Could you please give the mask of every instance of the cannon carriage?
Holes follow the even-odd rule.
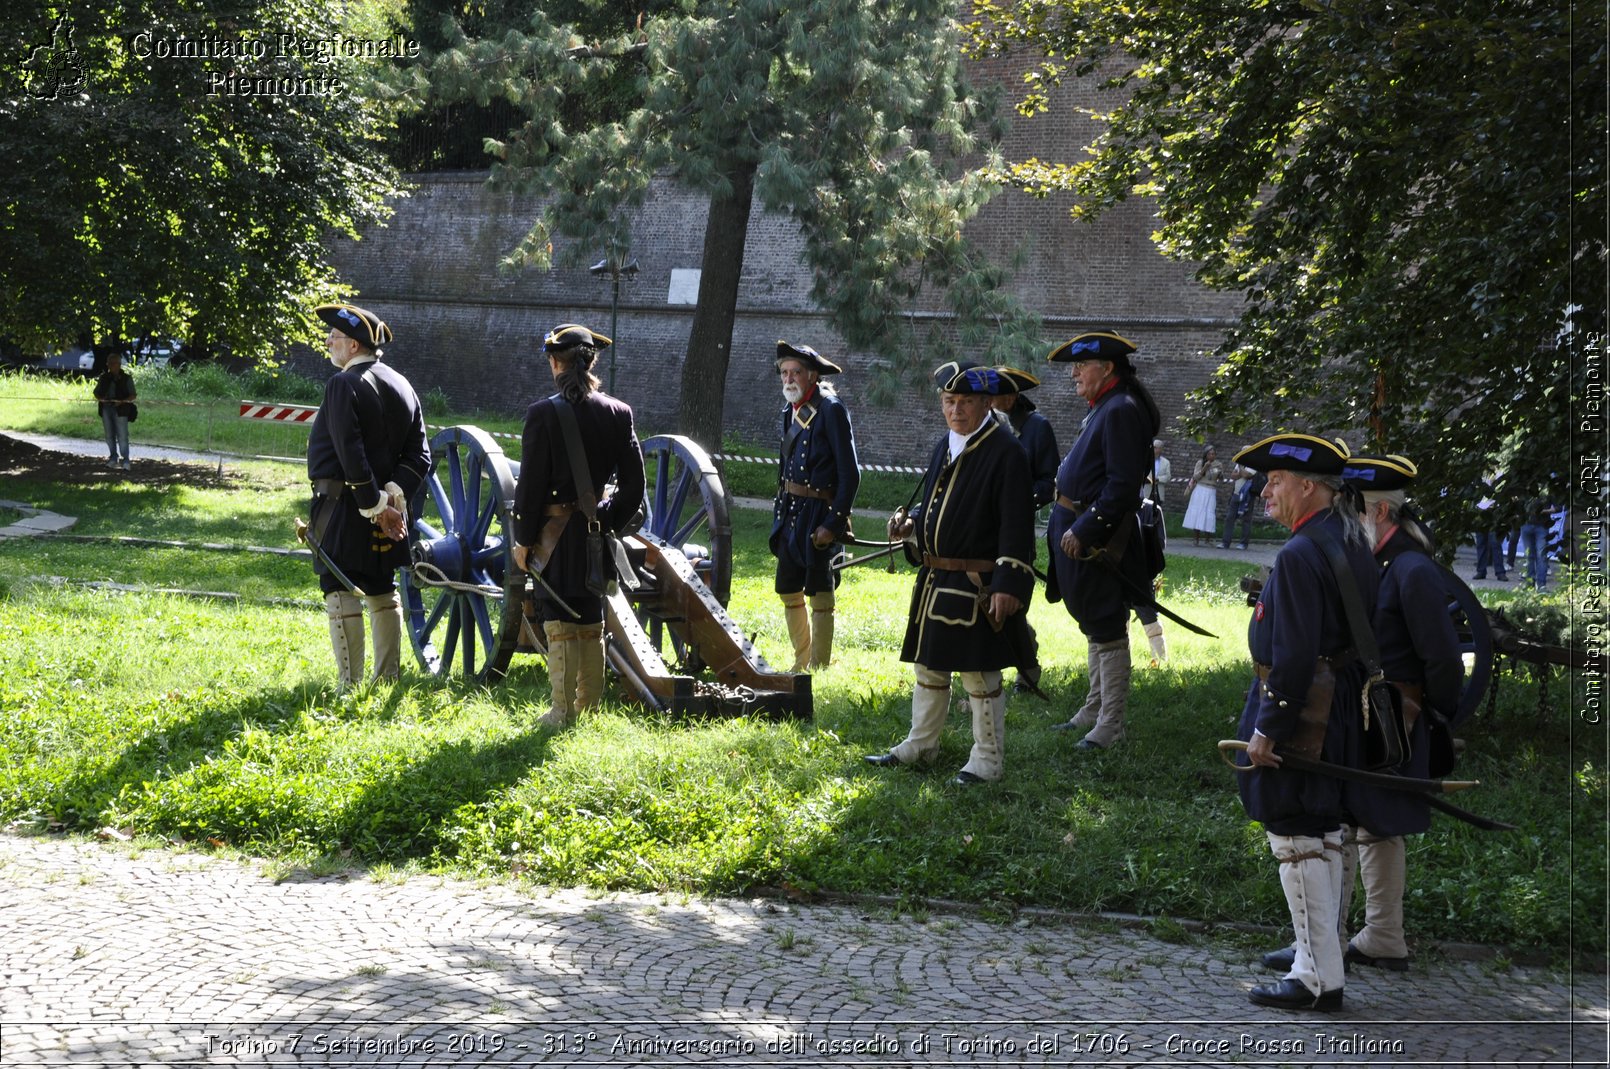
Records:
[[[702,448],[686,437],[662,434],[643,442],[647,476],[644,523],[622,540],[638,586],[634,591],[625,583],[605,601],[606,659],[625,697],[645,707],[678,715],[729,715],[752,713],[777,718],[810,718],[812,701],[809,675],[774,671],[726,612],[732,580],[732,539],[727,496],[714,462]],[[480,681],[503,677],[516,653],[546,653],[532,578],[512,565],[514,491],[520,468],[485,430],[457,425],[438,432],[432,440],[434,468],[410,504],[412,566],[403,571],[400,586],[407,625],[420,665],[431,674]]]

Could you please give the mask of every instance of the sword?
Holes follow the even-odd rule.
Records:
[[[1457,781],[1413,778],[1387,773],[1373,772],[1283,752],[1281,767],[1379,787],[1385,789],[1422,795],[1429,805],[1451,816],[1485,830],[1516,830],[1514,825],[1484,817],[1454,805],[1440,796],[1446,793],[1452,793],[1479,786],[1480,781]],[[1217,745],[1222,759],[1239,773],[1245,773],[1255,766],[1236,765],[1231,755],[1233,751],[1246,751],[1247,743],[1237,740],[1221,740]]]
[[[1096,563],[1105,568],[1127,588],[1132,595],[1142,599],[1144,607],[1154,609],[1160,614],[1193,632],[1206,637],[1219,638],[1216,634],[1205,629],[1178,615],[1157,601],[1154,592],[1142,589],[1115,564],[1111,562],[1104,547],[1096,547],[1077,559],[1083,561]]]
[[[563,610],[574,619],[580,619],[579,615],[542,577],[540,573],[546,565],[546,561],[527,560],[528,567],[520,570],[524,571],[527,577],[539,585],[549,598]],[[509,567],[515,567],[512,552],[509,559]],[[529,567],[533,563],[537,565],[535,569]]]
[[[839,571],[845,568],[882,559],[886,557],[892,558],[906,543],[901,541],[890,543],[856,543],[883,547],[879,551],[855,557],[844,557],[836,561],[830,566],[833,571]]]
[[[294,528],[297,539],[310,548],[333,576],[350,592],[359,597],[368,597],[366,593],[352,582],[318,542],[309,537],[308,523],[299,517],[294,520]]]

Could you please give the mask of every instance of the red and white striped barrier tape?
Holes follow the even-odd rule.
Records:
[[[249,401],[241,401],[239,411],[239,418],[291,423],[310,423],[319,411],[317,406],[260,403]]]

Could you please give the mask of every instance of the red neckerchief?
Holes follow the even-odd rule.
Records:
[[[1379,554],[1383,547],[1387,544],[1400,528],[1400,525],[1393,525],[1388,528],[1384,534],[1379,537],[1373,551],[1375,554]]]
[[[1119,385],[1121,380],[1115,376],[1110,380],[1106,386],[1101,389],[1095,397],[1089,400],[1088,404],[1090,408],[1094,408],[1098,402]]]
[[[797,413],[799,409],[810,401],[817,391],[817,384],[813,384],[810,389],[799,401],[792,404],[793,411]]]
[[[1319,512],[1324,510],[1323,507],[1312,510],[1299,519],[1291,528],[1294,533],[1313,518]]]

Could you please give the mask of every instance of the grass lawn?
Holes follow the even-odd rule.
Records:
[[[1007,780],[980,790],[949,786],[969,747],[968,717],[958,704],[934,771],[872,769],[860,759],[901,739],[909,719],[910,667],[896,661],[912,574],[851,568],[840,590],[836,663],[814,677],[815,721],[779,724],[751,719],[680,723],[614,703],[560,735],[535,728],[549,692],[541,659],[517,655],[508,679],[487,687],[426,677],[410,664],[401,683],[336,698],[323,614],[307,564],[272,555],[31,539],[0,542],[0,821],[90,833],[108,825],[138,836],[265,856],[279,869],[357,864],[603,887],[724,893],[762,886],[967,901],[1005,910],[1025,905],[1285,924],[1285,907],[1262,834],[1244,817],[1214,742],[1232,735],[1248,679],[1243,636],[1248,611],[1236,585],[1244,565],[1176,557],[1165,575],[1169,605],[1221,636],[1207,640],[1170,626],[1170,660],[1148,668],[1138,624],[1132,633],[1137,660],[1128,742],[1113,753],[1085,754],[1049,726],[1067,716],[1085,690],[1084,647],[1062,607],[1033,603],[1053,705],[1014,696],[1007,712]],[[1569,717],[1565,680],[1556,672],[1543,705],[1531,676],[1503,675],[1495,713],[1477,718],[1458,775],[1484,782],[1457,801],[1519,828],[1492,834],[1441,818],[1409,844],[1411,937],[1602,954],[1605,944],[1604,737]],[[8,477],[4,496],[79,517],[78,533],[290,547],[290,518],[305,506],[299,470],[247,464],[238,487],[69,486]],[[732,615],[770,659],[785,662],[786,636],[771,584],[765,513],[737,513]],[[235,603],[88,589],[81,583],[108,579],[135,585],[238,592]]]

